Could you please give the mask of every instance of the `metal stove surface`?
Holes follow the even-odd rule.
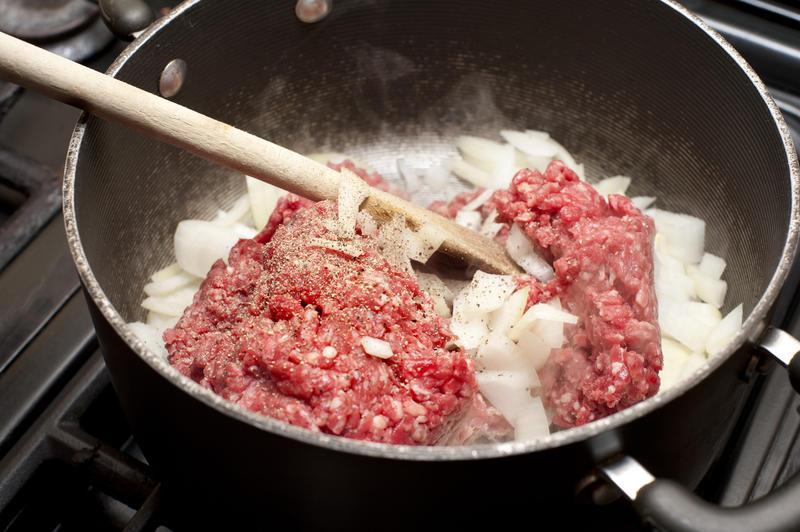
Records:
[[[16,94],[0,124],[0,298],[4,303],[0,315],[0,530],[191,530],[203,524],[171,513],[169,486],[162,486],[135,444],[110,386],[83,296],[66,245],[62,221],[58,213],[58,188],[50,184],[62,170],[67,144],[78,111],[31,93]],[[764,495],[800,469],[800,400],[793,392],[784,373],[768,366],[756,382],[752,396],[721,460],[713,466],[697,491],[708,500],[733,506]],[[790,123],[796,144],[800,142],[800,15],[790,4],[757,0],[720,2],[690,0],[684,3],[735,44],[766,81]],[[572,510],[575,526],[597,529],[638,530],[642,528],[627,502],[619,499],[606,506],[582,504]],[[773,322],[800,336],[799,304],[800,268],[797,264],[774,313]],[[29,231],[3,261],[2,240],[7,224],[26,209],[36,212]],[[91,66],[103,70],[124,46],[117,42],[89,60]],[[50,199],[43,209],[26,207],[42,195]],[[25,175],[21,184],[5,180],[9,172]]]

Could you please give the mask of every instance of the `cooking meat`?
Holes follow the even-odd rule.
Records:
[[[558,294],[565,309],[579,318],[578,324],[566,326],[566,342],[562,348],[553,350],[540,373],[546,404],[555,411],[553,422],[566,427],[580,425],[613,413],[653,395],[658,391],[662,360],[654,285],[652,252],[655,229],[652,219],[644,215],[625,196],[612,194],[607,201],[561,162],[557,161],[550,164],[544,173],[523,169],[515,176],[509,189],[496,192],[493,197],[494,206],[506,221],[519,224],[530,238],[553,260],[555,279],[546,285],[530,280],[536,289],[530,292],[541,299]]]
[[[178,324],[164,334],[171,364],[187,376],[225,398],[254,411],[315,431],[360,439],[399,444],[465,443],[479,437],[504,437],[510,427],[494,409],[487,406],[478,392],[472,359],[461,349],[449,347],[453,339],[448,322],[434,313],[432,301],[409,273],[389,262],[379,251],[375,238],[359,234],[354,239],[342,240],[336,231],[337,204],[330,202],[309,205],[291,196],[278,205],[271,224],[254,240],[241,240],[232,250],[227,263],[217,260]]]

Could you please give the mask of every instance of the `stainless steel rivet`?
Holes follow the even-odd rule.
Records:
[[[166,65],[161,74],[159,81],[159,91],[162,96],[166,98],[170,98],[176,95],[182,87],[187,73],[187,65],[185,61],[181,59],[174,59]]]
[[[296,15],[300,21],[308,23],[318,22],[327,16],[331,10],[332,0],[298,0],[295,7],[295,11]]]

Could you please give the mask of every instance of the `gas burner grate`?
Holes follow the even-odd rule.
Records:
[[[59,211],[61,203],[60,182],[58,175],[52,170],[0,145],[0,272],[6,266],[44,225]]]
[[[161,489],[132,439],[109,383],[99,351],[95,351],[75,376],[35,423],[0,462],[0,476],[4,481],[0,488],[0,530],[11,532],[35,530],[124,530],[128,532],[151,530],[169,530],[159,523]]]

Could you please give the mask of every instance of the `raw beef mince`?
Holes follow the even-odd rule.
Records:
[[[225,398],[254,411],[307,429],[358,439],[399,444],[466,443],[480,437],[503,438],[511,429],[495,409],[487,406],[477,388],[472,360],[461,349],[451,348],[453,336],[446,320],[434,314],[432,301],[408,273],[379,254],[375,238],[359,234],[345,241],[336,232],[337,204],[330,202],[315,204],[292,195],[280,202],[267,227],[256,239],[238,241],[227,261],[217,260],[178,324],[164,334],[171,364],[187,376]],[[366,353],[361,340],[367,337],[389,342],[393,354],[384,359]]]
[[[540,301],[558,294],[566,310],[578,316],[579,323],[565,328],[566,341],[563,347],[552,351],[540,374],[544,390],[545,403],[554,411],[554,424],[567,427],[584,424],[622,409],[657,393],[662,360],[653,277],[652,247],[655,230],[653,221],[633,206],[629,199],[621,195],[610,195],[607,201],[561,162],[555,161],[543,173],[522,169],[514,178],[510,189],[496,192],[491,199],[504,221],[517,223],[553,262],[556,278],[545,286],[529,280]]]

